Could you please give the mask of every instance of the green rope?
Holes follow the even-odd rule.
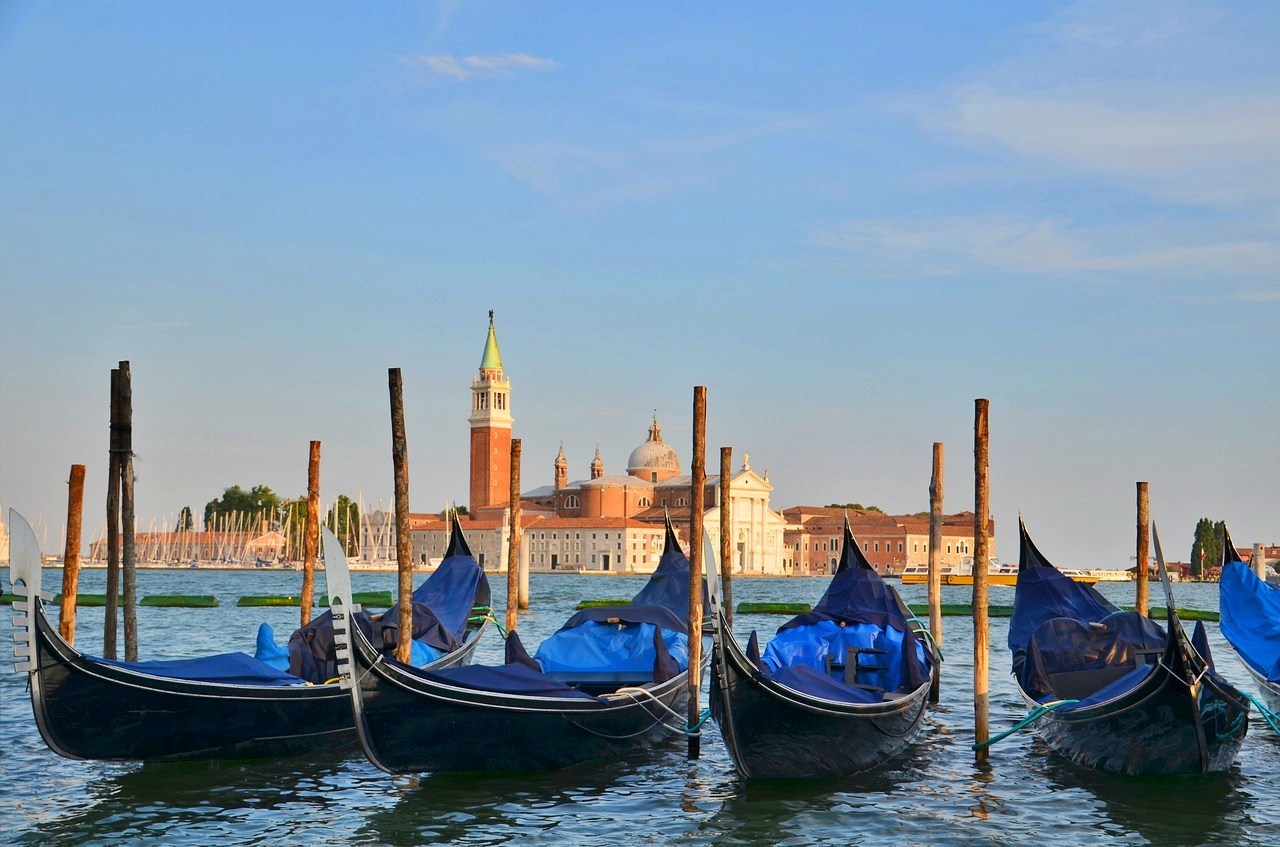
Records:
[[[704,708],[700,713],[698,722],[691,726],[686,726],[683,732],[686,734],[691,735],[699,733],[702,726],[706,723],[710,716],[710,708]]]
[[[1059,707],[1076,704],[1080,700],[1070,699],[1063,699],[1038,706],[1023,719],[1009,729],[985,741],[971,745],[972,750],[980,750],[1007,738],[1032,724]]]
[[[913,616],[906,619],[908,623],[914,622],[920,625],[920,629],[913,630],[913,632],[923,634],[928,640],[939,661],[944,661],[944,657],[939,644],[935,640],[931,632],[927,627],[925,623]]]
[[[470,616],[467,620],[468,623],[476,623],[486,621],[493,623],[505,641],[508,636],[508,632],[500,622],[491,614],[477,616]]]
[[[1280,734],[1280,715],[1272,711],[1253,695],[1241,692],[1259,711],[1262,716],[1271,729],[1278,734]]]

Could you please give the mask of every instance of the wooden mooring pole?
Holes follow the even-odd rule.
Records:
[[[311,440],[309,448],[307,513],[304,540],[303,580],[300,598],[300,614],[301,626],[306,627],[311,619],[311,611],[314,599],[316,560],[319,537],[319,480],[321,453],[321,441]]]
[[[695,386],[694,391],[693,416],[693,450],[690,507],[689,553],[690,568],[688,632],[688,728],[698,726],[700,717],[700,687],[703,579],[703,515],[705,496],[705,475],[706,386]],[[688,736],[688,758],[694,759],[700,756],[700,735],[695,732]]]
[[[942,538],[944,470],[944,443],[934,442],[933,447],[931,482],[929,487],[930,507],[929,537],[927,554],[928,560],[928,599],[930,632],[937,652],[943,640],[943,626],[941,604],[941,586],[940,553]],[[940,697],[940,663],[936,663],[930,695],[930,702],[938,704]]]
[[[82,528],[82,511],[86,465],[71,465],[69,485],[61,601],[59,615],[59,630],[63,639],[74,646],[76,624],[77,600]]]
[[[135,532],[136,522],[132,444],[132,394],[130,365],[128,361],[119,361],[120,412],[120,433],[121,525],[122,529],[121,558],[121,571],[124,637],[125,641],[125,661],[136,662],[138,658],[136,556]]]
[[[1143,616],[1149,616],[1149,538],[1150,528],[1148,483],[1140,480],[1136,484],[1137,506],[1137,525],[1135,566],[1136,570],[1136,611]]]
[[[988,526],[989,520],[989,400],[978,398],[975,402],[975,439],[974,443],[975,477],[974,555],[972,600],[974,635],[974,700],[975,744],[982,744],[989,739],[989,624],[988,620],[989,548]],[[976,751],[977,761],[987,761],[990,748],[981,745]]]
[[[398,635],[396,660],[408,664],[411,660],[412,624],[412,549],[409,519],[409,474],[401,372],[399,368],[389,368],[389,385],[392,433],[392,456],[393,460],[398,584]]]
[[[521,568],[520,563],[520,524],[521,520],[520,487],[520,476],[522,453],[522,444],[520,439],[511,439],[510,454],[510,485],[509,498],[510,532],[508,542],[507,569],[507,595],[505,628],[510,632],[517,628],[517,611],[519,602]]]
[[[106,543],[106,603],[104,611],[103,657],[114,661],[117,657],[118,614],[120,550],[120,412],[119,369],[114,367],[111,371],[110,386],[110,410],[109,443]]]
[[[731,469],[732,447],[721,447],[720,466],[720,508],[719,512],[720,524],[719,543],[721,594],[722,606],[726,619],[731,627],[733,618],[732,586],[731,521],[732,517],[731,502]]]

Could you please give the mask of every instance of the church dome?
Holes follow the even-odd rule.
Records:
[[[671,472],[678,473],[681,467],[675,450],[662,441],[656,415],[649,430],[648,440],[632,451],[628,460],[627,474],[638,475],[655,471]]]

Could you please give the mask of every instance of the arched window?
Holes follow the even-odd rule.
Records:
[[[688,502],[687,498],[681,497],[676,499],[675,506],[680,507],[688,506]]]
[[[564,505],[565,508],[580,508],[580,501],[578,496],[574,495],[570,495],[565,498]]]
[[[638,501],[638,506],[644,508],[650,507],[651,503],[650,499],[646,497],[641,497]]]

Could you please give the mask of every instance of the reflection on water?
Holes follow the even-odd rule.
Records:
[[[713,724],[704,731],[701,759],[687,762],[682,739],[629,758],[538,774],[387,776],[356,755],[254,762],[117,765],[63,760],[48,752],[36,733],[23,678],[5,670],[0,683],[0,844],[61,845],[152,843],[187,845],[218,843],[274,845],[349,843],[373,845],[475,844],[904,845],[998,844],[1077,845],[1093,842],[1125,845],[1272,844],[1280,825],[1280,805],[1272,801],[1272,788],[1280,779],[1280,747],[1255,719],[1235,769],[1219,778],[1164,780],[1111,778],[1070,765],[1026,732],[995,745],[989,764],[977,766],[972,758],[970,620],[948,618],[944,644],[943,703],[929,714],[919,742],[900,760],[846,781],[746,782],[737,776]],[[220,608],[194,611],[145,608],[139,612],[143,658],[187,656],[251,648],[258,622],[268,620],[281,640],[296,625],[297,609],[234,607],[239,594],[296,592],[297,573],[140,572],[141,593],[213,593],[222,601]],[[531,646],[558,628],[580,598],[628,596],[640,586],[636,577],[534,576],[533,613],[521,619],[521,633]],[[991,620],[991,718],[993,731],[1010,726],[1026,713],[1008,675],[1007,620]],[[734,587],[739,601],[812,601],[824,589],[824,579],[743,580]],[[1227,678],[1243,683],[1247,679],[1214,625],[1209,627],[1214,654]],[[1177,585],[1179,604],[1195,608],[1216,608],[1216,586]],[[756,628],[765,641],[786,618],[740,615],[734,624],[741,640]],[[95,652],[101,631],[101,610],[87,609],[80,616],[81,645]],[[394,574],[354,574],[357,591],[394,587]],[[481,648],[480,661],[495,661],[502,649],[496,636]],[[101,571],[88,571],[81,581],[85,592],[100,591]],[[1105,595],[1126,602],[1132,586],[1103,585]],[[945,602],[967,602],[967,588],[945,589]],[[909,602],[924,601],[924,587],[908,586],[902,592]],[[1009,603],[1013,592],[993,587],[993,603]],[[493,581],[495,607],[504,604],[503,584]]]

